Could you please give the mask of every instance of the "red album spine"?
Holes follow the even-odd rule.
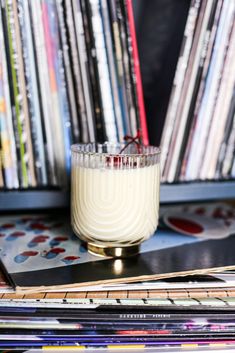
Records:
[[[133,55],[134,67],[136,78],[136,86],[137,96],[139,108],[140,120],[140,124],[142,136],[142,141],[144,145],[148,145],[149,143],[146,116],[144,101],[142,84],[140,68],[138,49],[135,28],[134,15],[133,13],[132,0],[126,0],[127,10],[130,32],[132,42],[133,52],[132,50]]]

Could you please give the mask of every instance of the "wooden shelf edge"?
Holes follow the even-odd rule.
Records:
[[[162,184],[160,188],[160,201],[162,204],[183,202],[212,200],[231,199],[235,199],[235,181],[226,181],[224,182],[201,182],[193,183],[171,184]],[[24,191],[0,191],[0,211],[41,209],[54,208],[61,208],[69,206],[69,191],[51,190],[26,190]]]
[[[0,192],[0,211],[21,210],[43,209],[54,208],[61,208],[69,206],[69,191],[53,190],[24,190],[22,191],[6,191]]]
[[[180,202],[201,201],[212,200],[231,199],[235,199],[235,181],[223,181],[219,182],[199,182],[185,183],[177,184],[161,185],[160,200],[161,203],[175,203]]]

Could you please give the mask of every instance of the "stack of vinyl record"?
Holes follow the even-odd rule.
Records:
[[[1,304],[0,313],[0,348],[24,351],[35,351],[35,349],[52,350],[97,349],[119,349],[133,349],[137,350],[154,348],[154,351],[175,352],[193,350],[214,350],[219,349],[223,352],[230,348],[234,350],[235,344],[235,313],[233,304],[222,304],[213,309],[210,305],[195,304],[181,299],[181,303],[167,305],[157,304],[157,300],[146,300],[147,303],[139,304],[140,300],[119,300],[119,304],[116,300],[110,300],[108,305],[104,300],[95,299],[88,304],[78,300],[65,300],[64,303],[53,301],[49,304],[45,299],[32,304],[12,302],[11,307],[7,302],[5,307]]]
[[[234,98],[235,70],[234,58],[235,54],[235,2],[228,0],[209,1],[199,0],[192,0],[185,29],[181,52],[179,57],[167,114],[161,142],[162,148],[162,166],[163,182],[200,180],[227,179],[235,177],[235,158],[234,154],[235,138],[235,102]]]
[[[228,236],[235,231],[235,208],[228,203],[212,203],[165,207],[160,218],[160,227],[152,238],[143,243],[139,255],[126,258],[99,257],[88,252],[84,244],[73,235],[67,219],[59,214],[9,215],[0,216],[0,349],[25,350],[51,350],[98,349],[149,350],[164,352],[193,351],[224,350],[235,349],[235,236]]]
[[[0,187],[8,189],[58,185],[65,185],[70,168],[70,145],[75,142],[84,142],[123,141],[124,134],[135,136],[138,128],[142,129],[143,143],[148,143],[138,57],[131,0],[33,0],[2,0],[1,5],[0,28],[0,108],[1,117],[0,148],[2,158],[0,160]]]

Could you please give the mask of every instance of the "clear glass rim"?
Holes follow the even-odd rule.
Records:
[[[146,145],[140,145],[140,146],[150,150],[142,153],[123,153],[125,152],[120,153],[100,152],[83,151],[79,150],[79,147],[92,146],[117,146],[121,149],[127,145],[129,143],[118,143],[106,142],[104,143],[79,143],[71,145],[71,151],[80,154],[86,155],[103,156],[116,156],[120,155],[126,157],[137,157],[152,156],[156,156],[161,154],[161,150],[160,147],[158,147],[150,145],[144,146]]]

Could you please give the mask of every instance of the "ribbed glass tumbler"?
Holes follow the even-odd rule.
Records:
[[[72,227],[76,235],[86,243],[90,252],[104,256],[123,257],[138,253],[140,243],[147,239],[154,233],[158,224],[159,202],[160,172],[160,152],[157,147],[132,144],[117,144],[107,143],[101,144],[92,143],[88,144],[77,144],[72,146],[71,207],[71,219]]]

